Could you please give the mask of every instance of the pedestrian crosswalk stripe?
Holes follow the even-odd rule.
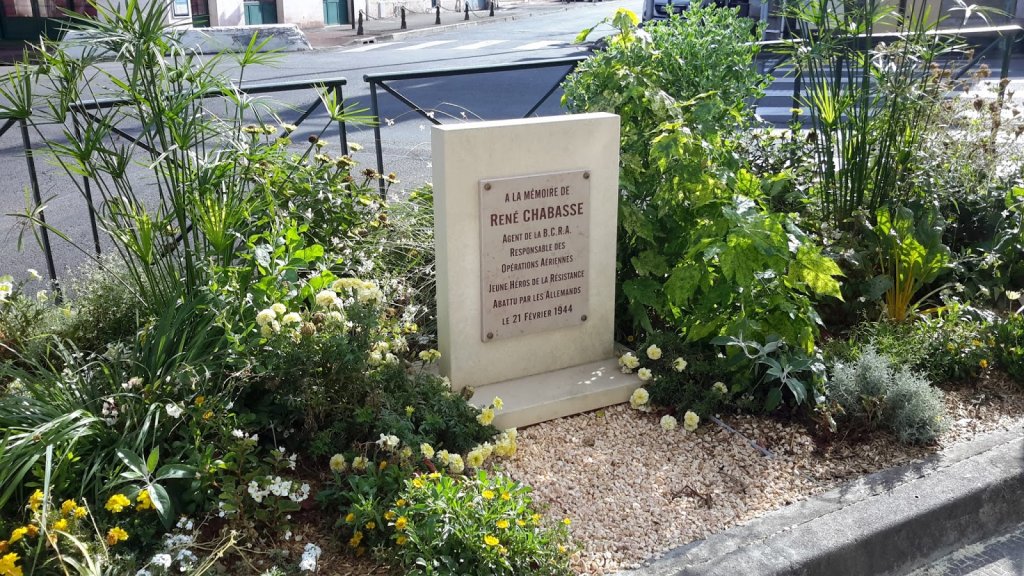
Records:
[[[403,47],[396,50],[416,50],[430,48],[441,45],[451,43],[456,41],[454,40],[439,40],[435,41],[430,41]]]
[[[345,52],[364,52],[387,46],[393,46],[399,43],[392,42],[394,43],[370,43],[356,48],[345,50]]]
[[[455,49],[464,50],[477,50],[489,46],[495,45],[501,43],[508,42],[505,40],[486,40],[471,44],[455,47]]]
[[[515,47],[514,50],[534,50],[548,48],[557,45],[565,44],[566,42],[559,40],[546,40],[530,43]]]

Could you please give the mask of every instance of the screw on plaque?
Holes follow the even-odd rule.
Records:
[[[584,179],[589,179],[590,177],[590,172],[588,171],[584,171],[583,176]]]
[[[588,318],[587,315],[582,315],[581,317],[581,321],[587,321]]]
[[[484,189],[486,190],[490,190],[491,188],[491,184],[489,183],[485,183],[484,185]]]
[[[490,332],[486,334],[486,338],[489,340],[494,338],[494,334]]]

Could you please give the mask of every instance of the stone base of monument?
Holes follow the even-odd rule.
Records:
[[[493,424],[499,429],[504,429],[524,426],[622,403],[628,401],[633,391],[643,384],[635,374],[622,374],[615,358],[485,385],[476,389],[470,403],[479,407],[488,406],[496,396],[502,399],[504,408],[496,414]]]

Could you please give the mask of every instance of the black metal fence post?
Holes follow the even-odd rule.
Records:
[[[441,23],[440,10],[440,5],[438,4],[435,8],[436,12],[435,19],[435,25],[440,25]]]
[[[401,8],[401,21],[400,28],[403,30],[407,29],[406,14],[406,9],[403,5]]]
[[[98,231],[97,219],[91,189],[90,179],[86,176],[83,176],[83,189],[86,199],[95,252],[98,257],[101,253],[101,249]],[[75,137],[80,140],[81,138],[81,131],[77,116],[72,112],[72,120]]]
[[[464,5],[465,11],[465,15],[464,20],[467,21],[469,20],[469,12],[468,1],[466,1]]]
[[[19,121],[30,181],[30,185],[35,205],[34,210],[43,206],[38,177],[34,160],[34,153],[29,135],[28,124],[24,118]],[[45,216],[45,210],[41,209],[38,213],[38,218],[41,224],[41,240],[48,272],[56,298],[59,302],[61,296],[61,292],[56,272]]]
[[[358,21],[357,30],[356,34],[360,36],[364,35],[363,22],[363,12],[364,11],[360,10],[358,16]]]
[[[377,88],[377,82],[369,80],[371,101],[371,114],[377,120],[374,125],[374,141],[377,166],[379,191],[382,200],[386,200],[386,191],[383,176],[383,159],[382,144],[380,128],[380,115]]]
[[[489,16],[492,17],[494,16],[494,0],[489,0],[488,5],[489,3]]]

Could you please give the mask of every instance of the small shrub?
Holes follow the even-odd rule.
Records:
[[[141,319],[146,318],[151,312],[129,288],[131,280],[114,258],[105,258],[100,263],[83,266],[68,284],[68,290],[71,300],[56,329],[59,336],[74,343],[79,350],[102,353],[110,343],[123,341],[134,336]]]
[[[994,358],[999,367],[1006,371],[1009,376],[1019,383],[1024,383],[1024,315],[1018,313],[992,325],[992,336],[994,343],[992,350]]]
[[[480,470],[475,477],[459,478],[437,473],[415,477],[407,481],[389,521],[397,558],[410,575],[441,574],[534,575],[554,576],[570,574],[568,520],[544,527],[543,518],[533,507],[529,488],[501,474],[492,475]]]
[[[906,367],[894,369],[893,362],[870,346],[862,351],[858,359],[849,363],[842,362],[835,365],[832,377],[826,386],[829,397],[840,405],[849,421],[869,429],[883,427],[893,432],[902,443],[923,444],[932,442],[947,429],[948,423],[945,417],[941,391],[931,386],[924,376]]]

